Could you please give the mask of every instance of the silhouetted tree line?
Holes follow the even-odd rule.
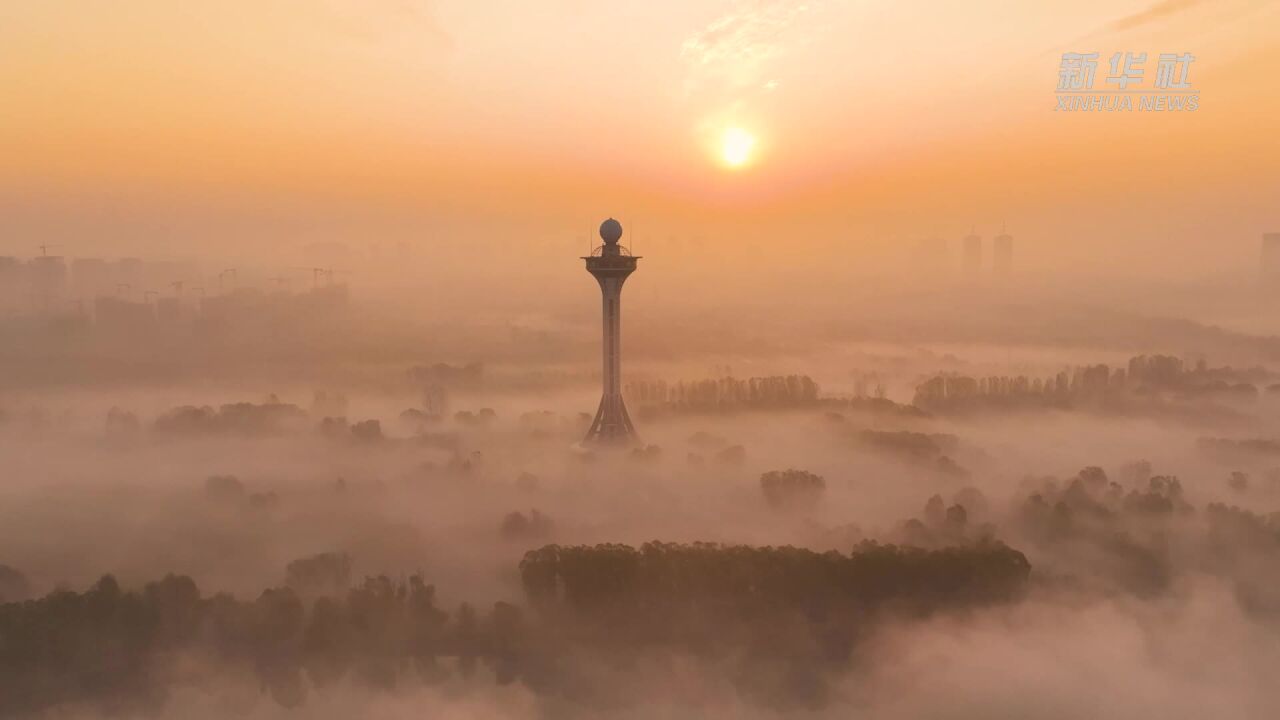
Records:
[[[377,443],[387,438],[383,433],[380,419],[369,419],[352,423],[345,417],[326,417],[321,419],[317,427],[321,435],[331,440],[348,441],[366,444]]]
[[[797,611],[814,621],[844,613],[858,619],[875,610],[892,610],[919,614],[980,604],[1010,601],[1020,596],[1031,567],[1023,554],[997,541],[988,544],[932,550],[864,542],[847,554],[790,547],[727,546],[713,543],[686,544],[651,542],[635,548],[626,545],[568,546],[550,545],[527,553],[520,565],[522,583],[533,606],[563,621],[566,614],[576,622],[594,622],[612,617],[628,618],[621,628],[606,622],[593,630],[617,636],[633,634],[636,642],[680,642],[679,627],[668,621],[697,616],[703,622],[715,617],[749,619]]]
[[[1280,511],[1264,515],[1220,503],[1214,503],[1207,506],[1206,513],[1210,523],[1210,538],[1212,543],[1224,549],[1247,548],[1273,548],[1280,549]]]
[[[546,541],[553,531],[553,522],[549,517],[533,508],[528,514],[517,511],[513,511],[505,516],[500,526],[500,534],[503,539],[509,541]]]
[[[171,575],[138,591],[125,591],[108,575],[83,593],[61,590],[36,600],[0,605],[0,716],[33,713],[60,703],[91,702],[126,716],[161,706],[169,687],[223,671],[232,675],[250,672],[279,703],[292,707],[305,701],[309,687],[323,688],[347,677],[383,689],[408,681],[435,682],[453,673],[471,674],[479,662],[501,663],[500,644],[507,624],[520,611],[500,604],[483,618],[467,605],[452,614],[437,607],[434,588],[415,576],[401,582],[384,577],[370,578],[341,597],[321,596],[308,605],[292,587],[267,589],[255,601],[240,601],[228,595],[202,596],[191,578]],[[498,680],[508,682],[515,678],[509,671]]]
[[[298,559],[291,562],[286,566],[286,585],[305,597],[311,596],[340,595],[349,589],[351,580],[352,560],[347,554],[329,552]]]
[[[729,377],[671,384],[661,380],[630,382],[624,388],[625,396],[637,406],[637,411],[646,413],[665,412],[731,412],[743,410],[792,408],[818,404],[818,385],[806,375],[790,375],[740,379]]]
[[[1180,398],[1221,397],[1252,399],[1257,397],[1258,389],[1254,382],[1267,378],[1267,373],[1260,369],[1237,371],[1231,368],[1208,368],[1202,361],[1189,370],[1177,357],[1161,355],[1131,357],[1126,368],[1112,368],[1105,364],[1083,366],[1048,377],[1008,376],[972,377],[949,374],[936,375],[917,386],[912,404],[927,410],[958,410],[1009,407],[1053,407],[1068,408],[1078,405],[1115,403],[1141,396],[1168,395]]]
[[[1208,366],[1204,359],[1198,360],[1195,365],[1189,367],[1179,358],[1162,355],[1144,355],[1130,358],[1127,370],[1129,384],[1139,389],[1156,390],[1225,392],[1240,392],[1246,394],[1256,394],[1256,386],[1266,381],[1274,375],[1262,367],[1238,369],[1227,366],[1214,368]]]
[[[1246,462],[1252,460],[1263,460],[1280,456],[1280,441],[1264,438],[1252,438],[1238,439],[1204,437],[1197,439],[1197,449],[1219,461],[1228,462]]]
[[[1264,515],[1214,502],[1208,506],[1205,513],[1208,526],[1208,548],[1206,564],[1217,572],[1233,578],[1236,599],[1247,612],[1272,618],[1280,618],[1280,580],[1274,569],[1280,566],[1280,511]]]
[[[949,456],[959,450],[959,439],[954,435],[939,433],[922,433],[907,431],[889,431],[863,430],[856,434],[856,442],[861,447],[915,464],[926,466],[942,474],[954,477],[965,478],[969,476],[969,472]]]
[[[183,406],[174,408],[157,417],[152,428],[159,433],[177,435],[233,432],[249,435],[271,434],[302,425],[307,417],[307,413],[296,405],[279,402],[274,396],[264,403],[258,404],[245,402],[222,405],[216,410],[208,406]]]
[[[866,430],[858,433],[857,438],[861,444],[875,449],[920,459],[932,459],[949,452],[953,453],[959,448],[959,440],[955,435],[940,433],[922,433],[906,431],[888,431]]]
[[[995,538],[996,528],[990,523],[979,521],[987,510],[985,497],[977,488],[967,487],[956,493],[952,503],[948,505],[939,493],[932,496],[926,501],[921,517],[908,519],[898,529],[903,540],[913,546],[931,548],[987,542]]]
[[[724,466],[732,466],[741,465],[746,459],[746,448],[740,444],[731,444],[729,440],[721,436],[704,431],[697,431],[687,438],[687,443],[699,451],[687,453],[687,462],[694,466],[704,466],[708,460],[717,465]]]
[[[758,702],[775,707],[818,706],[826,699],[830,674],[849,667],[858,640],[873,629],[877,617],[885,613],[913,616],[1016,599],[1026,585],[1030,566],[1023,554],[997,543],[932,551],[871,543],[860,544],[849,554],[784,547],[755,547],[651,542],[637,548],[624,545],[564,547],[552,545],[527,553],[521,565],[522,582],[556,655],[583,654],[605,664],[654,652],[678,651],[731,664],[730,676],[741,694]]]
[[[204,487],[206,498],[214,502],[231,506],[242,506],[257,510],[272,510],[279,506],[280,498],[274,491],[249,492],[243,483],[234,475],[214,475],[206,478]]]
[[[825,480],[821,476],[802,470],[789,469],[784,471],[771,471],[760,475],[760,485],[766,502],[772,507],[780,509],[795,508],[807,508],[815,506],[821,498],[826,488]]]
[[[589,701],[608,691],[581,675],[581,658],[622,663],[649,649],[716,658],[741,657],[734,679],[748,696],[779,705],[821,702],[826,673],[847,665],[855,640],[870,629],[878,613],[920,614],[1012,600],[1023,591],[1030,567],[1024,555],[998,543],[933,551],[864,543],[848,555],[795,549],[649,543],[643,546],[547,547],[527,553],[519,569],[532,612],[500,601],[484,612],[464,604],[451,613],[438,606],[434,588],[416,576],[400,581],[378,576],[340,593],[351,567],[344,555],[320,555],[290,564],[289,586],[269,589],[250,602],[222,594],[204,597],[190,578],[172,575],[132,592],[107,575],[83,593],[60,589],[40,599],[0,604],[0,716],[37,713],[60,704],[89,704],[128,717],[160,708],[170,687],[251,676],[281,705],[300,706],[312,692],[346,681],[381,689],[435,683],[485,667],[499,684],[521,681],[538,693]]]
[[[497,419],[496,412],[491,408],[480,408],[477,412],[467,411],[459,411],[454,413],[453,420],[459,425],[473,427],[487,427],[492,425]]]
[[[914,405],[898,403],[883,397],[857,396],[850,398],[822,398],[823,405],[832,409],[832,419],[843,419],[841,412],[849,412],[862,415],[879,416],[885,416],[897,418],[926,418],[930,416],[928,412]]]
[[[553,657],[576,656],[587,665],[629,664],[648,653],[680,652],[727,665],[731,681],[744,698],[780,709],[821,706],[827,698],[832,675],[849,667],[858,644],[884,615],[919,617],[935,612],[1011,601],[1021,596],[1031,567],[1023,554],[997,542],[934,551],[864,542],[847,554],[788,547],[756,547],[650,542],[638,548],[624,545],[548,546],[525,554],[520,576],[545,638],[542,652],[551,647]],[[537,676],[537,682],[561,687],[581,684],[572,664],[539,660],[533,665],[557,670]]]
[[[1093,558],[1089,568],[1139,596],[1156,595],[1168,589],[1173,578],[1173,565],[1168,540],[1171,522],[1194,512],[1184,498],[1181,484],[1176,477],[1154,476],[1134,480],[1138,487],[1127,490],[1118,483],[1111,481],[1105,471],[1098,467],[1087,467],[1064,484],[1049,479],[1023,501],[1019,518],[1021,532],[1036,545],[1043,548],[1070,546],[1081,556]]]

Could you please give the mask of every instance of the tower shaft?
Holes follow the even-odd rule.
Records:
[[[602,395],[598,408],[586,437],[586,442],[625,442],[635,438],[635,430],[622,398],[621,365],[621,293],[624,282],[635,269],[637,259],[616,242],[622,231],[619,225],[615,236],[602,233],[606,243],[589,257],[584,258],[587,270],[596,278],[602,294]],[[613,221],[606,221],[605,228]]]
[[[621,287],[622,281],[617,279],[602,279],[600,281],[602,294],[603,340],[603,394],[608,395],[616,395],[621,393]]]
[[[607,441],[626,440],[634,437],[635,431],[622,397],[621,376],[621,289],[626,276],[597,275],[602,294],[603,341],[602,346],[602,397],[587,437],[587,441]]]

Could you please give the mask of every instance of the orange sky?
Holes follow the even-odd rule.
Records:
[[[611,213],[641,219],[655,234],[805,228],[835,244],[959,233],[1011,221],[1024,234],[1089,239],[1082,215],[1111,230],[1177,237],[1191,245],[1220,230],[1250,238],[1279,227],[1280,143],[1275,130],[1280,101],[1280,4],[1258,0],[1158,0],[1037,3],[1015,0],[956,2],[674,2],[390,0],[262,0],[188,4],[165,0],[45,0],[0,8],[0,82],[6,90],[0,122],[0,209],[10,217],[0,250],[19,254],[51,234],[89,254],[111,255],[155,248],[235,247],[269,224],[273,233],[350,233],[444,222],[453,229],[500,220],[551,234],[577,232],[587,219]],[[1104,58],[1119,51],[1156,53],[1193,52],[1191,79],[1202,95],[1200,111],[1176,114],[1073,114],[1053,112],[1059,57],[1067,50],[1099,51]],[[729,126],[745,128],[759,140],[750,167],[731,172],[717,160],[717,138]]]

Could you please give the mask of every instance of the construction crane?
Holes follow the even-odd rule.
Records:
[[[223,280],[224,276],[229,275],[234,279],[238,279],[237,268],[228,268],[219,272],[218,275],[219,291],[223,291]]]
[[[282,285],[287,289],[290,283],[289,278],[281,276],[272,277],[267,279],[273,282],[278,287]]]
[[[318,267],[304,267],[296,266],[290,269],[308,271],[312,272],[313,289],[317,288],[319,284],[319,279],[325,274],[325,269]]]
[[[47,250],[50,248],[55,248],[60,246],[56,244],[42,244],[38,246],[40,248],[42,256],[47,256]]]
[[[117,283],[116,287],[117,291],[117,295],[123,288],[126,298],[131,297],[131,285],[127,283]]]
[[[170,283],[170,286],[175,289],[175,294],[177,297],[181,297],[183,292],[184,281],[178,280]]]
[[[143,303],[149,303],[149,297],[158,295],[160,293],[157,291],[151,290],[147,290],[143,292]]]

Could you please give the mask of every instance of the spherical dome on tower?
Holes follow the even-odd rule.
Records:
[[[599,229],[599,234],[606,244],[617,244],[621,237],[623,232],[621,224],[613,218],[609,218],[602,223]]]

